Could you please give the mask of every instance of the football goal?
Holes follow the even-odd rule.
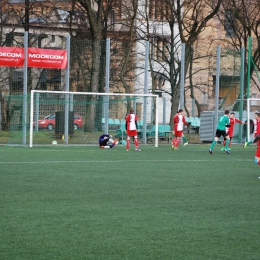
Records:
[[[252,140],[254,137],[254,133],[255,127],[254,123],[255,113],[259,113],[260,111],[260,99],[256,98],[247,98],[247,114],[246,119],[247,117],[247,122],[250,122],[250,124],[247,124],[246,127],[246,140]]]
[[[134,94],[112,93],[73,92],[59,91],[48,91],[32,90],[30,104],[30,135],[29,146],[48,144],[51,145],[61,144],[84,145],[98,145],[99,136],[105,133],[113,136],[113,139],[118,139],[120,145],[124,145],[126,140],[125,119],[131,108],[133,108],[138,117],[138,128],[139,144],[147,144],[148,136],[153,135],[153,143],[157,148],[158,144],[158,96],[151,94]]]

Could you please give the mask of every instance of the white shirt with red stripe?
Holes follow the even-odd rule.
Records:
[[[136,126],[136,122],[138,119],[137,115],[133,114],[128,114],[126,118],[127,126],[127,130],[137,130]]]
[[[176,114],[174,117],[173,122],[174,120],[174,130],[177,131],[183,131],[183,127],[184,123],[186,125],[188,125],[186,121],[184,116],[181,114]]]
[[[257,130],[258,120],[256,119],[253,120],[254,128],[254,134],[256,135],[257,134]]]

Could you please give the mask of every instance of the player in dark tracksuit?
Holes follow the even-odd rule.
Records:
[[[99,137],[99,142],[100,148],[112,148],[117,144],[117,140],[113,141],[115,140],[113,140],[111,135],[104,134]]]

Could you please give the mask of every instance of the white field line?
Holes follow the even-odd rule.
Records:
[[[53,163],[53,164],[60,163],[115,163],[138,162],[142,163],[145,162],[158,162],[156,163],[163,162],[213,162],[225,162],[227,161],[226,159],[220,160],[204,160],[206,159],[200,160],[195,160],[185,159],[187,160],[181,159],[173,159],[171,160],[112,160],[106,161],[98,160],[94,160],[86,161],[88,160],[76,161],[67,161],[69,160],[63,161],[48,161],[48,164]],[[25,161],[17,162],[19,161],[5,162],[1,161],[0,164],[46,164],[46,161],[30,162],[23,162]],[[255,160],[253,159],[248,159],[244,160],[238,159],[230,159],[229,157],[228,161],[231,162],[229,161],[240,162],[244,162],[248,161],[250,162]]]

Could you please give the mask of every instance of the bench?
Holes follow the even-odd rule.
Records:
[[[116,131],[115,138],[117,138],[120,144],[122,141],[122,140],[126,138],[127,134],[126,135],[125,123],[121,123],[120,128],[119,127]]]
[[[199,133],[200,125],[200,119],[197,117],[188,117],[190,118],[186,118],[187,124],[188,122],[190,123],[189,130],[194,130],[195,133]]]
[[[108,118],[108,129],[111,130],[116,130],[119,126],[120,128],[121,123],[119,119],[116,119]],[[106,124],[105,123],[105,118],[102,118],[102,125]]]
[[[169,144],[170,140],[170,133],[172,132],[170,128],[170,125],[158,125],[158,139],[161,140],[167,140]],[[147,138],[147,143],[154,143],[155,139],[155,130],[156,126],[154,125],[151,130],[147,130],[146,134]]]

